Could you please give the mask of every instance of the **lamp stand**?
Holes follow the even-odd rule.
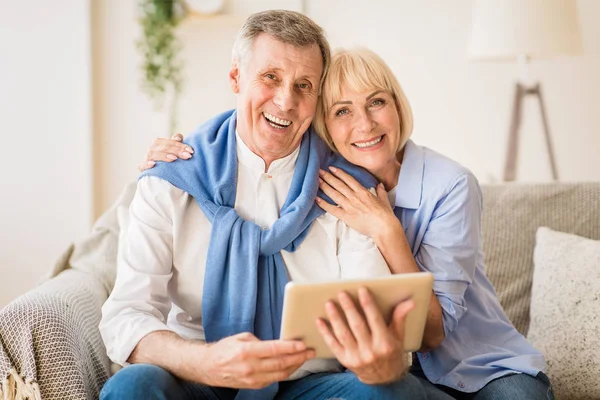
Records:
[[[558,180],[558,177],[553,149],[547,119],[543,98],[541,90],[541,85],[537,83],[531,86],[527,87],[518,82],[516,85],[508,142],[504,172],[504,181],[514,181],[516,177],[519,135],[520,130],[523,100],[526,96],[531,95],[537,97],[539,104],[544,131],[547,152],[552,173],[553,180]]]

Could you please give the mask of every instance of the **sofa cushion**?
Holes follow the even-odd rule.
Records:
[[[534,255],[535,268],[533,278],[529,339],[533,345],[545,354],[550,378],[557,398],[564,399],[600,399],[600,309],[600,242],[540,227],[537,233],[537,239]]]
[[[558,231],[571,233],[593,239],[600,240],[600,182],[590,182],[588,183],[513,184],[483,185],[484,207],[482,221],[484,253],[488,276],[496,288],[500,301],[509,318],[520,332],[526,336],[529,324],[529,310],[533,265],[533,256],[536,229],[541,226],[546,226]]]

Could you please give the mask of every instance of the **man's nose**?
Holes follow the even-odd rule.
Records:
[[[274,103],[279,107],[281,111],[288,111],[292,110],[296,107],[297,103],[297,99],[296,94],[292,88],[280,87],[277,91],[274,98]]]

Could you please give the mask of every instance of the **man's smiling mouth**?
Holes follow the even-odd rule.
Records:
[[[292,121],[281,119],[275,116],[265,112],[263,112],[263,115],[267,121],[270,125],[277,129],[282,129],[288,127],[292,124]]]

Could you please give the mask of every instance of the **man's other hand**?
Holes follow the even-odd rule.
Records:
[[[205,352],[205,357],[202,363],[205,367],[199,380],[211,386],[258,389],[265,387],[275,382],[285,380],[305,362],[314,357],[314,350],[308,350],[302,341],[280,340],[262,341],[252,334],[247,332],[231,336],[209,345]]]

